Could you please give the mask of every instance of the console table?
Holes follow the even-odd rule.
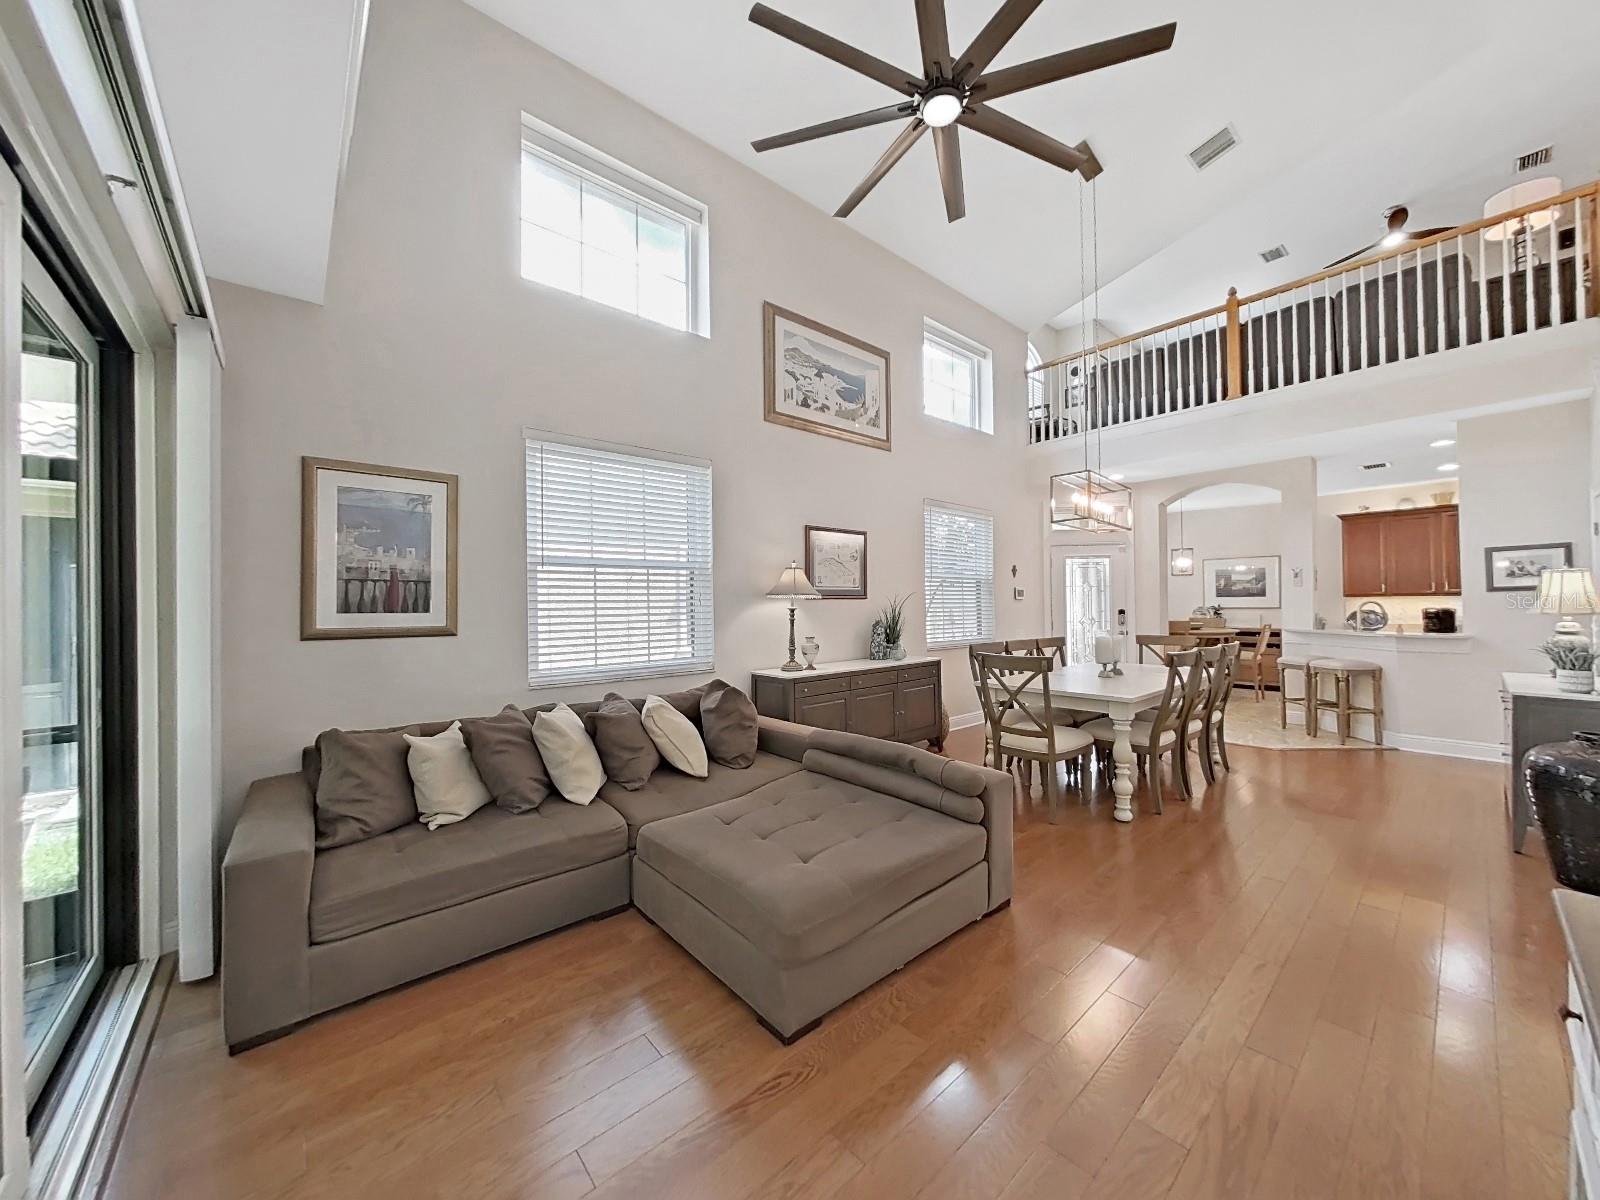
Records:
[[[931,657],[910,657],[898,661],[856,660],[823,664],[804,671],[760,670],[752,672],[752,694],[759,714],[814,727],[845,731],[873,737],[904,742],[929,741],[937,751],[943,748],[940,732],[942,705],[941,661]]]
[[[1557,690],[1554,678],[1547,673],[1504,673],[1501,678],[1501,693],[1505,721],[1503,745],[1507,770],[1504,789],[1513,851],[1521,853],[1527,829],[1533,822],[1532,807],[1521,762],[1528,749],[1541,744],[1569,740],[1575,731],[1600,732],[1600,696],[1592,693],[1568,693]]]

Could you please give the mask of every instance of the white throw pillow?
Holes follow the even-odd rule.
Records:
[[[567,705],[559,704],[554,709],[536,714],[533,726],[533,737],[550,778],[564,799],[585,806],[594,799],[606,779],[599,755],[580,717]]]
[[[691,720],[680,711],[659,696],[651,695],[645,699],[641,715],[644,728],[662,756],[671,766],[688,775],[702,779],[708,777],[708,754],[701,735]]]
[[[407,765],[412,779],[419,818],[431,830],[463,820],[492,799],[477,771],[464,741],[459,722],[453,722],[448,729],[433,737],[404,736],[408,744]]]

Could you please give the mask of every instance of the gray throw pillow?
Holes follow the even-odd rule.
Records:
[[[685,716],[698,728],[700,724],[700,703],[706,687],[702,686],[694,688],[660,694],[660,698]]]
[[[408,746],[400,731],[355,731],[327,730],[316,739],[321,768],[315,798],[315,847],[321,851],[365,840],[416,821],[419,816],[407,762]]]
[[[708,754],[717,763],[731,768],[742,769],[753,765],[757,748],[759,724],[757,709],[745,693],[721,680],[714,680],[705,687],[700,702],[701,725]]]
[[[586,718],[607,779],[630,791],[641,789],[661,762],[659,751],[645,729],[640,712],[631,702],[614,692],[605,696],[599,707]]]
[[[507,705],[497,716],[461,721],[461,730],[474,765],[497,806],[513,814],[536,810],[555,790],[533,738],[531,722],[515,705]]]

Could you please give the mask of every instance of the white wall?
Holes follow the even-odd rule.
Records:
[[[996,611],[1000,636],[1043,631],[1040,512],[1021,473],[1024,333],[667,122],[455,0],[393,0],[373,8],[350,158],[335,222],[326,299],[322,307],[219,283],[215,290],[229,355],[224,383],[222,673],[225,834],[249,780],[296,766],[299,748],[327,726],[357,727],[492,711],[508,701],[527,703],[522,428],[529,425],[711,458],[715,469],[717,673],[744,683],[750,669],[782,662],[786,632],[784,606],[761,597],[781,567],[800,555],[806,522],[869,531],[870,600],[813,602],[800,609],[799,632],[817,634],[826,660],[864,655],[873,610],[893,593],[914,592],[913,643],[921,643],[922,499],[932,496],[990,510],[997,516]],[[708,204],[712,247],[712,338],[680,334],[521,280],[517,267],[520,116],[525,110]],[[303,642],[298,639],[300,455],[344,458],[461,475],[459,637]],[[788,306],[890,351],[894,449],[888,454],[763,422],[761,301]],[[920,338],[927,315],[994,350],[996,415],[993,437],[920,415]],[[954,716],[976,710],[963,653],[945,654],[946,703]],[[608,691],[596,687],[539,694],[572,698]],[[1011,600],[1013,563],[1028,599]]]
[[[1248,557],[1282,556],[1282,503],[1270,503],[1182,512],[1181,521],[1175,505],[1167,509],[1167,554],[1181,544],[1194,549],[1194,574],[1186,576],[1167,575],[1167,616],[1171,619],[1184,619],[1205,602],[1205,560],[1210,559],[1238,559]],[[1225,608],[1228,624],[1241,627],[1256,626],[1265,622],[1281,626],[1281,606],[1254,608]]]

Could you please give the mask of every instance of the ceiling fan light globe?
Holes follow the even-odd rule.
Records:
[[[933,128],[940,128],[953,124],[960,116],[964,106],[960,93],[954,89],[935,89],[922,98],[919,114],[924,123]]]
[[[1407,239],[1403,230],[1392,230],[1381,239],[1380,246],[1387,248],[1398,245]]]

